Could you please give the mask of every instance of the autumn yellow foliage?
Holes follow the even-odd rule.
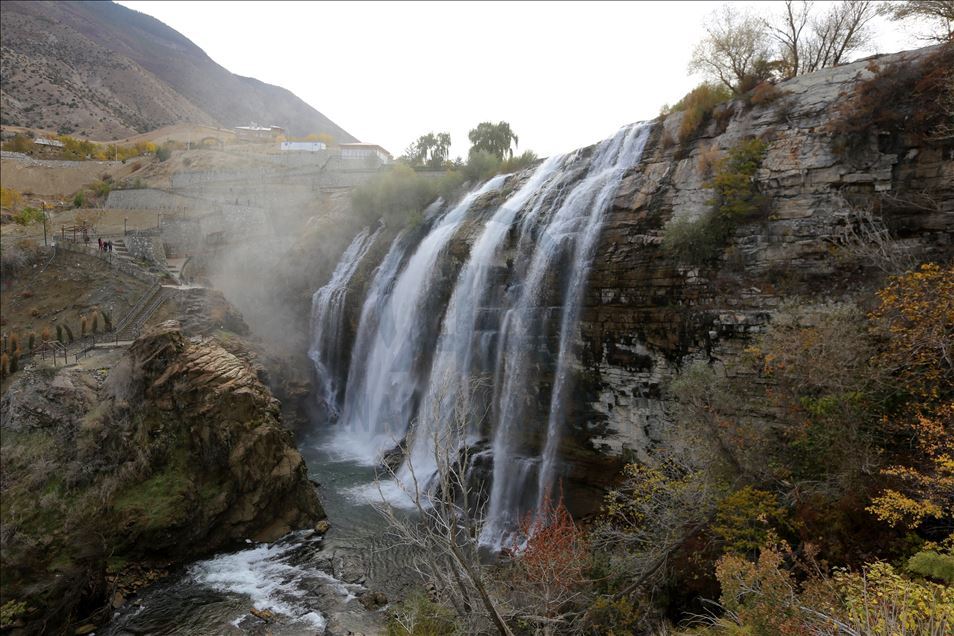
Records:
[[[954,391],[954,266],[945,266],[929,263],[912,272],[892,278],[888,285],[877,293],[881,304],[870,316],[879,334],[887,340],[887,346],[880,356],[879,362],[894,371],[905,387],[922,400],[935,401]]]
[[[875,636],[892,636],[906,634],[932,636],[951,634],[954,629],[954,587],[937,584],[927,581],[909,579],[896,572],[889,563],[877,562],[867,565],[862,573],[836,572],[832,577],[841,597],[841,622],[855,628],[855,632]]]
[[[901,390],[912,396],[911,405],[887,423],[912,442],[916,452],[911,461],[888,467],[882,472],[896,483],[897,487],[884,489],[867,509],[881,520],[896,526],[916,527],[927,518],[954,517],[954,376],[954,267],[926,263],[917,270],[894,278],[878,294],[881,304],[870,316],[885,345],[875,362],[892,370]]]
[[[873,500],[867,511],[893,526],[916,527],[927,518],[937,519],[954,516],[954,416],[954,402],[949,402],[939,407],[934,414],[916,413],[908,424],[909,433],[914,440],[920,453],[921,461],[911,466],[897,465],[886,468],[883,472],[886,476],[893,477],[900,485],[898,489],[888,488]]]
[[[827,634],[864,634],[868,636],[946,636],[954,627],[954,587],[901,575],[889,564],[878,561],[866,565],[859,571],[840,569],[829,575],[814,562],[802,562],[800,566],[811,574],[800,584],[789,564],[799,560],[785,543],[763,548],[757,560],[753,562],[736,555],[725,555],[715,567],[721,590],[720,604],[726,612],[722,618],[714,620],[711,629],[691,630],[691,634],[727,633],[760,636]]]
[[[0,207],[11,209],[15,208],[22,200],[22,196],[17,190],[10,188],[0,187]]]

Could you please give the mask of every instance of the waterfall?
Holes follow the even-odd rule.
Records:
[[[403,438],[414,415],[415,398],[419,392],[419,379],[416,370],[427,355],[423,342],[426,338],[424,313],[429,309],[428,296],[433,290],[438,258],[464,219],[472,204],[482,196],[499,188],[507,176],[498,176],[468,194],[455,206],[435,222],[434,226],[418,246],[397,277],[376,320],[368,323],[366,333],[360,333],[358,339],[367,339],[367,356],[353,360],[349,375],[358,379],[346,388],[344,407],[340,421],[339,448],[356,459],[370,463],[380,461],[381,453],[396,446]]]
[[[549,189],[554,183],[549,179],[561,165],[562,157],[554,157],[541,164],[529,180],[498,209],[486,224],[472,247],[468,260],[459,275],[446,310],[427,387],[420,409],[424,417],[419,417],[410,446],[408,457],[416,475],[431,475],[436,469],[434,454],[435,435],[439,429],[445,430],[452,424],[448,420],[460,412],[471,414],[469,405],[464,405],[462,410],[457,410],[456,400],[470,398],[471,364],[475,348],[486,350],[488,343],[477,330],[477,314],[487,294],[487,277],[515,217],[532,198],[538,207],[542,204]],[[406,461],[399,478],[407,483],[410,477]],[[458,443],[464,440],[444,440],[445,443]],[[481,419],[479,412],[468,419]]]
[[[485,546],[500,547],[508,540],[524,516],[539,511],[551,489],[559,483],[561,442],[566,418],[566,402],[577,367],[578,326],[585,289],[604,221],[624,174],[639,162],[651,126],[635,123],[592,148],[545,160],[531,174],[520,176],[501,204],[473,206],[479,198],[501,188],[510,176],[497,177],[467,195],[443,216],[431,210],[432,222],[421,239],[405,233],[396,238],[375,273],[365,298],[347,379],[334,447],[351,457],[373,464],[401,444],[403,461],[394,486],[427,485],[436,470],[434,440],[456,447],[479,444],[482,470],[492,470],[486,520],[480,539]],[[462,260],[456,247],[451,258],[443,257],[452,238],[464,228],[473,240]]]
[[[556,468],[556,455],[565,414],[564,410],[567,384],[571,373],[571,364],[575,356],[576,342],[575,332],[582,304],[582,297],[598,243],[604,215],[615,195],[620,181],[625,171],[639,161],[649,135],[650,126],[636,126],[626,137],[612,165],[608,166],[610,153],[606,153],[596,168],[597,172],[610,173],[606,183],[602,187],[578,241],[565,299],[560,331],[560,341],[557,364],[549,411],[546,443],[542,454],[536,510],[540,511],[550,493]]]
[[[372,233],[365,227],[353,240],[342,256],[327,284],[317,290],[312,297],[312,342],[308,355],[315,365],[319,398],[331,417],[337,416],[339,395],[339,380],[342,379],[345,355],[342,328],[343,314],[348,285],[362,260],[374,242],[381,228]]]
[[[541,236],[537,238],[532,258],[519,296],[506,317],[500,360],[500,416],[493,438],[493,476],[486,520],[481,537],[482,543],[498,547],[527,511],[526,501],[529,493],[536,490],[535,506],[539,504],[550,489],[563,414],[562,406],[582,293],[604,214],[612,200],[623,174],[638,161],[649,130],[644,124],[621,129],[613,138],[601,143],[594,153],[586,176],[576,184],[554,212]],[[561,312],[558,355],[551,392],[546,441],[539,457],[539,471],[534,485],[523,461],[516,461],[516,450],[520,442],[519,424],[526,419],[526,396],[529,390],[528,378],[535,376],[534,366],[541,363],[541,358],[529,345],[544,337],[548,318],[547,276],[562,263],[567,263],[570,271],[565,288],[560,290]]]

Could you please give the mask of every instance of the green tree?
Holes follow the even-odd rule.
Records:
[[[429,133],[421,136],[406,149],[403,158],[405,162],[416,167],[425,167],[436,169],[442,168],[447,160],[451,143],[450,133]]]
[[[167,143],[157,148],[156,153],[156,157],[160,162],[164,162],[170,158],[172,151],[172,145]]]
[[[711,528],[713,534],[723,541],[726,553],[755,556],[763,545],[777,541],[776,528],[786,524],[786,512],[773,493],[746,486],[729,495],[719,502]]]
[[[468,136],[472,146],[469,153],[484,152],[492,154],[502,160],[505,156],[513,158],[513,149],[518,146],[519,141],[517,136],[512,130],[509,123],[502,121],[495,124],[490,122],[483,122],[469,132]]]
[[[451,138],[449,133],[438,133],[436,136],[436,141],[432,151],[429,164],[432,167],[442,167],[448,156],[451,143]]]

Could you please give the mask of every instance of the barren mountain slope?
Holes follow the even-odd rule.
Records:
[[[229,73],[184,36],[155,19],[110,2],[33,2],[3,1],[2,6],[2,123],[48,128],[95,138],[120,137],[179,122],[233,126],[255,122],[285,126],[293,135],[327,132],[340,141],[354,141],[353,137],[286,89]]]

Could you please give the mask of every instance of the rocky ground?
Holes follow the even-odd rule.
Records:
[[[169,321],[148,332],[126,350],[103,351],[64,369],[39,364],[16,375],[2,399],[2,562],[3,602],[25,604],[13,621],[28,633],[43,631],[54,633],[68,625],[94,624],[108,618],[108,606],[121,606],[128,594],[169,567],[246,541],[271,541],[294,529],[311,528],[325,515],[290,434],[282,425],[279,404],[250,365],[209,338],[184,336],[180,324]]]

